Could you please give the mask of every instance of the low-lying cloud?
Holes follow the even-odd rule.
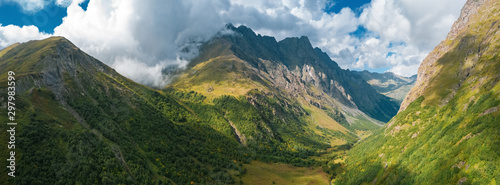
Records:
[[[91,0],[85,12],[75,1],[68,7],[68,16],[63,19],[63,23],[54,30],[54,35],[65,36],[83,50],[111,66],[124,75],[140,83],[156,86],[165,86],[168,77],[161,73],[163,67],[174,65],[181,67],[189,60],[197,55],[197,46],[211,37],[223,26],[223,22],[217,11],[209,11],[220,9],[226,6],[224,2],[214,1],[159,1],[117,0],[105,1]]]
[[[197,55],[199,45],[213,36],[227,23],[248,26],[261,34],[274,36],[279,40],[289,37],[308,36],[314,46],[318,46],[329,54],[341,67],[361,70],[382,68],[400,75],[409,76],[415,74],[421,61],[445,36],[458,16],[465,0],[443,0],[438,2],[431,0],[416,1],[408,0],[375,0],[361,8],[360,15],[345,7],[337,14],[324,12],[333,2],[325,0],[308,1],[296,0],[269,1],[265,0],[222,0],[202,1],[194,0],[172,1],[153,0],[149,1],[131,0],[90,0],[87,9],[83,10],[79,5],[84,0],[52,0],[41,3],[51,2],[67,8],[67,15],[60,26],[56,27],[53,34],[66,37],[83,50],[111,66],[124,75],[140,83],[156,86],[163,86],[168,82],[169,76],[162,74],[163,68],[175,66],[184,67],[188,60]],[[0,48],[16,42],[49,37],[33,26],[18,27],[0,25]],[[19,0],[25,9],[35,11],[40,0]],[[352,34],[361,27],[367,31],[362,35]],[[16,32],[24,33],[19,35],[11,35]]]

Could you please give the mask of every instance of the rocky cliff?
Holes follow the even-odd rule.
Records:
[[[349,153],[346,172],[337,180],[335,184],[361,184],[365,183],[378,184],[493,184],[500,181],[500,167],[500,131],[499,127],[500,117],[500,0],[469,0],[463,9],[462,14],[455,24],[447,38],[436,47],[420,66],[417,83],[407,96],[398,114],[378,133],[371,136],[354,147]]]
[[[261,85],[273,88],[278,87],[284,89],[289,93],[297,97],[299,92],[310,92],[309,87],[313,87],[324,94],[334,98],[339,103],[351,109],[357,109],[378,120],[385,122],[395,115],[398,108],[398,104],[390,98],[380,94],[376,91],[367,83],[357,75],[350,71],[341,69],[329,56],[318,48],[313,48],[308,38],[304,36],[297,38],[287,38],[278,42],[273,37],[257,35],[249,28],[242,26],[237,28],[230,24],[225,27],[230,34],[215,37],[202,47],[200,56],[192,61],[189,66],[197,69],[199,64],[216,59],[219,60],[226,60],[225,65],[235,65],[234,60],[252,70],[244,71],[240,72],[245,75],[250,75],[249,78],[253,81],[262,81]],[[215,77],[209,77],[210,80],[221,81]]]
[[[453,25],[450,31],[445,40],[440,43],[423,61],[419,68],[418,73],[418,77],[415,86],[410,91],[403,101],[400,107],[399,112],[405,110],[408,105],[412,102],[419,97],[423,95],[424,91],[429,87],[432,78],[438,74],[442,67],[437,63],[440,58],[448,52],[453,49],[453,44],[459,42],[459,39],[464,38],[464,36],[469,34],[465,32],[470,29],[472,24],[477,24],[477,19],[480,19],[477,14],[478,9],[485,3],[485,0],[471,0],[466,2],[457,21]],[[474,51],[471,50],[467,50],[467,55]],[[494,27],[494,24],[490,26]]]

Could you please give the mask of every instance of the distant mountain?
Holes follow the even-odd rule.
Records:
[[[368,82],[376,91],[390,97],[402,102],[406,96],[406,95],[411,89],[414,86],[417,79],[417,74],[410,77],[405,77],[397,75],[391,72],[382,73],[370,72],[366,70],[362,71],[351,71],[361,76],[361,78]]]
[[[500,0],[469,0],[463,8],[460,17],[454,24],[450,33],[427,57],[420,66],[416,84],[406,97],[398,114],[382,130],[356,145],[349,152],[345,173],[335,180],[335,184],[471,184],[495,184],[500,181],[500,60]]]

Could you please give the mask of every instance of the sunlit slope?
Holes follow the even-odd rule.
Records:
[[[307,125],[317,133],[324,128],[351,135],[356,133],[356,130],[370,131],[384,124],[376,119],[388,119],[390,115],[395,113],[398,105],[390,99],[378,93],[359,77],[339,68],[337,64],[329,59],[327,55],[317,48],[312,48],[307,37],[291,38],[278,42],[272,37],[256,35],[251,29],[243,26],[236,28],[228,24],[226,28],[231,34],[216,36],[201,47],[200,55],[190,63],[187,71],[180,74],[168,88],[186,91],[193,91],[206,96],[208,102],[215,98],[225,95],[249,97],[249,93],[254,90],[263,93],[267,96],[277,96],[283,98],[289,104],[299,104],[302,109],[306,110],[306,114],[299,117],[308,124]],[[357,92],[356,88],[366,90]],[[372,118],[368,115],[377,115]]]
[[[341,130],[322,129],[315,121],[309,120],[312,110],[304,109],[299,102],[281,94],[253,88],[242,96],[211,96],[189,91],[168,89],[159,90],[138,84],[122,76],[109,67],[78,49],[69,41],[61,37],[54,37],[39,41],[32,41],[8,47],[0,57],[0,97],[1,107],[7,107],[7,71],[14,71],[16,80],[16,143],[16,176],[23,178],[8,178],[5,167],[0,178],[0,184],[192,184],[230,184],[246,173],[242,164],[254,160],[289,163],[298,166],[310,166],[318,164],[308,157],[327,150],[335,140],[337,144],[354,143],[358,137],[336,123]],[[0,157],[9,158],[7,148],[0,148]],[[7,142],[9,132],[1,132],[0,141]],[[0,120],[7,120],[5,108],[0,110]],[[8,125],[2,124],[0,128],[6,130]],[[328,124],[336,124],[331,117]],[[7,160],[2,163],[7,167]]]
[[[252,154],[244,155],[248,151],[239,144],[230,133],[219,132],[206,125],[203,120],[196,120],[196,116],[170,96],[163,93],[135,83],[120,75],[110,68],[88,55],[82,52],[66,39],[59,37],[53,37],[40,41],[32,41],[9,48],[0,58],[0,87],[2,107],[6,107],[7,84],[6,79],[7,71],[14,71],[16,80],[16,144],[16,178],[7,178],[7,168],[3,168],[0,178],[0,184],[106,184],[173,183],[186,184],[191,182],[204,183],[233,183],[229,170],[242,171],[239,163],[251,160]],[[8,158],[7,147],[1,147],[0,152],[1,157]],[[0,120],[7,120],[6,108],[1,108]],[[7,132],[1,132],[0,139],[3,143],[7,142]],[[7,131],[7,124],[1,124],[0,128]],[[5,159],[2,165],[7,166]]]
[[[386,125],[385,129],[357,145],[350,151],[345,173],[335,180],[335,184],[453,184],[495,184],[500,181],[500,86],[499,82],[500,78],[500,2],[492,0],[480,1],[469,0],[463,9],[461,16],[446,39],[428,57],[421,66],[419,72],[419,81],[404,101],[413,100]]]

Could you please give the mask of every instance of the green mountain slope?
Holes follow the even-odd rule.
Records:
[[[495,184],[500,181],[500,75],[499,53],[500,49],[500,2],[493,0],[468,0],[459,19],[454,25],[446,40],[436,47],[423,62],[419,69],[417,85],[410,91],[399,113],[378,133],[358,144],[350,151],[345,173],[335,180],[334,184],[491,184]]]
[[[402,103],[407,94],[415,84],[418,75],[414,75],[410,77],[406,77],[400,76],[390,72],[382,73],[371,72],[364,70],[366,71],[352,71],[359,75],[363,79],[369,83],[376,91],[387,96],[395,99]]]
[[[200,184],[224,184],[235,183],[246,171],[242,164],[254,160],[290,163],[297,166],[322,166],[321,162],[308,157],[323,153],[333,145],[353,143],[358,139],[353,128],[347,129],[334,121],[347,119],[337,112],[322,106],[304,106],[289,96],[273,90],[253,88],[243,94],[232,94],[212,96],[190,91],[171,89],[157,90],[136,83],[118,74],[112,69],[80,50],[67,40],[59,37],[13,45],[0,52],[0,95],[1,107],[7,107],[8,71],[14,71],[16,80],[16,143],[16,178],[7,177],[8,169],[4,168],[0,177],[0,184]],[[358,124],[361,129],[368,130],[375,126],[365,114],[364,122]],[[0,150],[0,157],[9,158],[9,150],[3,146]],[[7,108],[1,108],[0,120],[7,120]],[[1,132],[0,141],[7,144],[8,132]],[[8,125],[2,124],[0,129],[9,130]],[[234,81],[243,86],[245,82]],[[3,165],[8,165],[4,159]]]
[[[224,31],[231,33],[217,36],[202,46],[200,55],[190,63],[187,71],[179,76],[169,87],[175,89],[187,91],[194,91],[210,98],[218,97],[222,95],[245,96],[253,89],[275,96],[286,97],[288,104],[300,104],[308,113],[305,119],[316,132],[321,132],[316,127],[333,129],[344,133],[348,129],[352,134],[362,130],[368,131],[376,128],[383,123],[377,120],[386,121],[395,114],[398,105],[389,98],[378,93],[365,82],[356,75],[347,70],[343,70],[324,53],[320,49],[312,47],[307,37],[295,38],[288,38],[279,42],[272,37],[257,35],[249,28],[242,26],[236,28],[229,24]]]
[[[190,63],[189,69],[179,75],[172,85],[160,90],[138,84],[122,76],[111,68],[83,52],[66,39],[58,37],[12,45],[0,51],[0,108],[7,107],[8,76],[9,70],[15,72],[16,138],[16,178],[7,177],[8,168],[1,169],[0,184],[237,184],[246,171],[242,164],[255,160],[288,163],[297,166],[311,166],[327,168],[328,161],[316,156],[324,153],[334,145],[348,147],[381,125],[383,121],[389,119],[399,108],[392,100],[378,93],[365,82],[349,71],[342,70],[324,53],[317,49],[313,49],[306,37],[286,39],[277,43],[274,38],[258,36],[246,27],[235,28],[229,25],[234,34],[217,36],[203,46],[200,56]],[[9,132],[1,132],[0,142],[8,143]],[[4,146],[0,151],[0,157],[9,158],[9,150]],[[8,120],[6,108],[1,108],[0,120]],[[0,129],[9,130],[8,124],[1,124]],[[6,160],[0,164],[8,165]]]
[[[16,178],[7,178],[7,169],[3,167],[0,184],[104,184],[169,183],[174,182],[186,184],[192,181],[210,183],[231,183],[232,179],[229,170],[243,171],[238,163],[251,158],[243,154],[248,150],[242,148],[235,140],[209,127],[182,118],[189,116],[195,117],[190,111],[168,95],[135,83],[125,78],[95,59],[85,54],[64,38],[54,37],[41,41],[32,41],[18,45],[6,52],[0,59],[0,91],[2,95],[2,107],[6,106],[7,71],[14,71],[16,79],[16,121],[18,125],[16,129]],[[0,120],[7,120],[6,108],[1,108]],[[8,159],[7,147],[2,147],[0,156]],[[2,132],[0,138],[3,143],[7,142],[7,132]],[[2,124],[0,129],[7,130],[7,124]],[[3,165],[7,166],[5,159]]]

